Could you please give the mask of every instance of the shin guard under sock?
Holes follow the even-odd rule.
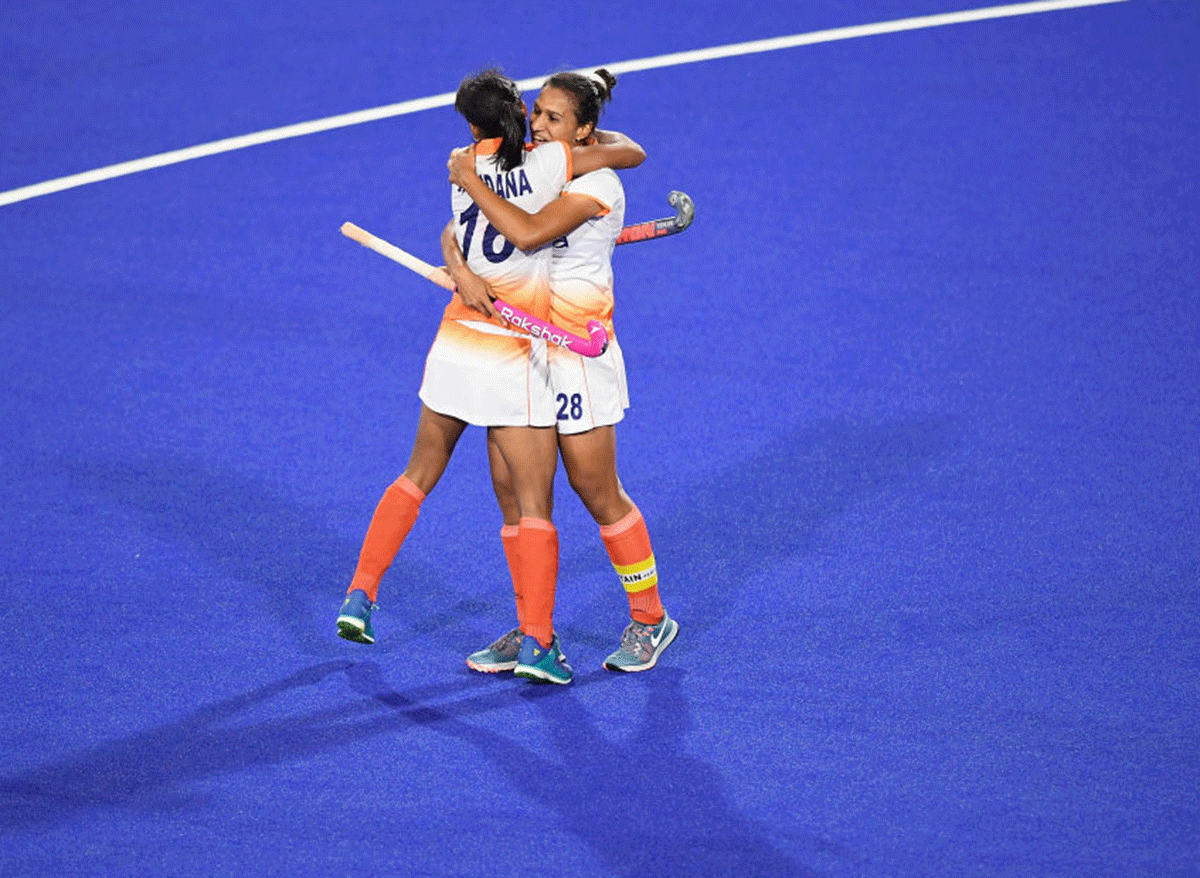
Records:
[[[558,565],[558,536],[556,528],[550,521],[522,517],[517,533],[519,578],[523,595],[524,615],[522,630],[526,635],[535,637],[547,649],[553,641],[553,613]]]
[[[524,597],[520,578],[518,525],[504,525],[500,532],[505,555],[513,585],[517,613],[518,627],[523,627],[525,620]]]
[[[413,483],[403,475],[387,488],[377,506],[367,531],[353,578],[347,592],[362,588],[373,603],[376,599],[380,581],[418,517],[420,506],[426,495]]]
[[[626,592],[629,601],[631,618],[643,624],[656,624],[663,619],[663,609],[657,589],[658,580],[655,560],[647,527],[636,505],[633,510],[618,522],[600,527],[600,533],[613,566]]]

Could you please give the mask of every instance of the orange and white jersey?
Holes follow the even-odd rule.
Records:
[[[624,222],[625,198],[622,185],[615,171],[605,168],[582,175],[569,183],[563,193],[585,195],[596,201],[597,213],[566,235],[552,243],[550,320],[555,325],[586,337],[586,323],[592,319],[600,320],[612,336],[613,332],[612,316],[614,307],[612,253]]]
[[[471,271],[486,280],[497,296],[512,305],[542,319],[548,317],[549,253],[546,247],[523,252],[501,235],[462,188],[452,186],[451,201],[457,241]],[[510,171],[502,171],[492,162],[500,143],[496,140],[483,140],[476,145],[476,172],[492,191],[531,214],[536,213],[559,196],[571,175],[571,155],[563,143],[547,143],[527,150],[522,164]],[[446,314],[450,319],[483,320],[478,312],[460,304],[456,296]]]
[[[441,324],[428,354],[419,396],[431,410],[480,426],[532,425],[545,427],[555,423],[554,397],[551,391],[546,342],[515,330],[499,319],[487,319],[454,296],[444,311]],[[551,251],[549,246],[523,252],[497,232],[465,191],[454,185],[451,196],[457,240],[472,272],[485,279],[499,298],[544,320],[549,316]],[[476,171],[491,189],[532,214],[557,198],[571,174],[571,157],[564,144],[546,144],[526,151],[522,165],[503,173],[492,163],[499,141],[482,141],[476,147]]]
[[[597,213],[562,239],[555,241],[551,266],[551,322],[563,328],[585,336],[588,320],[599,319],[610,333],[608,349],[597,358],[587,358],[560,347],[549,348],[548,357],[558,433],[575,434],[620,422],[629,404],[624,361],[613,327],[614,294],[611,256],[624,222],[625,201],[623,188],[615,172],[603,169],[580,176],[569,184],[565,192],[585,195],[596,201]]]

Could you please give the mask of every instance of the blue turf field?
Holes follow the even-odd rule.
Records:
[[[444,159],[468,134],[449,107],[257,146],[0,206],[0,331],[4,636],[0,640],[0,876],[484,876],[532,871],[563,876],[1200,877],[1200,260],[1200,2],[1133,1],[840,41],[623,74],[605,124],[637,137],[650,158],[624,178],[631,221],[666,215],[669,189],[689,192],[698,216],[685,235],[617,251],[617,318],[634,405],[618,432],[622,477],[650,523],[666,601],[682,632],[654,672],[617,677],[599,668],[623,626],[627,607],[590,518],[562,482],[555,511],[563,548],[556,621],[578,678],[567,691],[470,673],[462,658],[511,625],[511,603],[480,431],[471,430],[383,585],[374,648],[339,641],[332,624],[374,504],[408,459],[423,359],[445,302],[442,292],[337,234],[349,219],[433,261],[449,208]],[[9,2],[0,7],[0,192],[221,138],[452,91],[462,76],[497,62],[513,77],[964,8],[947,0],[502,7],[484,3]]]

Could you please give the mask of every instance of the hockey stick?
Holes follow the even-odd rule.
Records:
[[[676,234],[685,230],[691,223],[694,217],[694,205],[689,196],[681,191],[671,191],[667,199],[677,212],[675,216],[625,226],[616,241],[617,245],[654,239]]]
[[[533,316],[496,298],[494,304],[497,311],[504,320],[523,332],[587,357],[596,357],[604,353],[608,344],[607,332],[599,321],[591,320],[586,324],[590,339],[585,339]],[[429,264],[385,240],[374,235],[352,223],[346,222],[341,227],[342,235],[406,267],[436,284],[452,292],[456,292],[456,285],[448,273],[442,268]]]

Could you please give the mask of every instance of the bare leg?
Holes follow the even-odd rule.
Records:
[[[465,430],[467,423],[459,419],[438,413],[422,405],[413,448],[404,475],[425,494],[430,493],[446,469],[457,442]]]
[[[523,427],[489,427],[489,457],[493,447],[506,468],[518,516],[536,518],[546,521],[552,521],[553,493],[553,482],[557,464],[557,430],[553,428]],[[497,468],[493,463],[493,478]]]
[[[604,426],[579,434],[559,436],[559,443],[569,482],[598,525],[610,525],[620,521],[634,509],[634,504],[621,485],[617,474],[615,430],[613,426]]]
[[[504,525],[514,527],[519,524],[520,514],[510,472],[494,436],[493,432],[488,430],[488,454],[494,492],[503,517]]]

